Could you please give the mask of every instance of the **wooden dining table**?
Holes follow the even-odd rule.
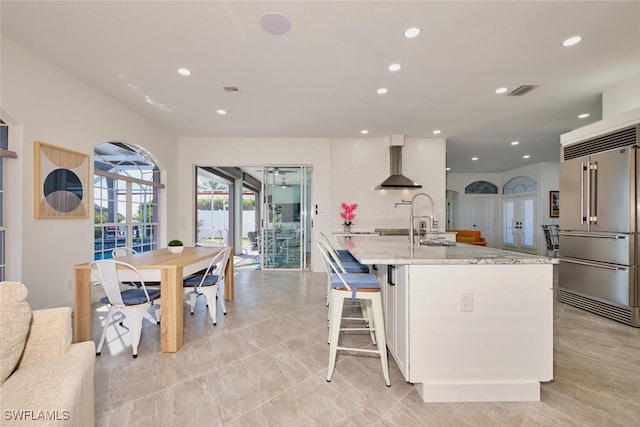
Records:
[[[225,247],[185,247],[181,254],[172,254],[165,248],[119,257],[118,260],[128,263],[137,268],[145,282],[161,282],[161,352],[176,352],[183,346],[183,278],[207,268],[213,256],[220,252]],[[88,263],[74,265],[74,342],[88,341],[92,339],[91,283],[96,281],[92,274]],[[225,300],[233,300],[233,254],[226,266],[224,289]],[[120,277],[122,281],[136,281],[138,277],[129,277],[127,270],[123,269]]]

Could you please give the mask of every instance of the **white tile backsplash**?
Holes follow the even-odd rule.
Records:
[[[424,192],[430,195],[435,203],[435,216],[440,222],[440,231],[444,230],[446,180],[445,169],[445,138],[405,138],[405,144],[403,148],[402,174],[423,185],[421,190],[378,190],[374,188],[389,176],[389,137],[379,138],[339,138],[331,140],[331,229],[336,230],[342,229],[342,221],[339,215],[341,211],[341,202],[357,203],[356,216],[352,229],[356,231],[365,231],[377,228],[409,228],[409,206],[393,206],[402,199],[409,200],[417,193]],[[423,215],[428,213],[426,198],[421,198],[416,201],[416,215]]]

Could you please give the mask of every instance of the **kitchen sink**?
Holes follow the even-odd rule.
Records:
[[[430,239],[424,240],[424,239],[419,241],[420,245],[429,246],[455,246],[456,242],[443,239]]]

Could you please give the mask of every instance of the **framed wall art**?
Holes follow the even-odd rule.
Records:
[[[89,218],[89,155],[44,143],[39,141],[35,141],[35,218],[40,219],[77,218]]]
[[[559,202],[560,200],[559,191],[550,191],[549,194],[549,216],[552,218],[558,218],[559,216]]]

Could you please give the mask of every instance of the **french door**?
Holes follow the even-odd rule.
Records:
[[[512,197],[504,197],[502,204],[502,247],[506,249],[523,252],[536,252],[535,230],[536,220],[535,216],[536,208],[536,194],[522,195]]]
[[[262,190],[261,229],[259,242],[261,257],[261,268],[266,269],[278,268],[299,269],[307,269],[310,263],[311,209],[311,174],[312,168],[308,166],[263,166]]]

